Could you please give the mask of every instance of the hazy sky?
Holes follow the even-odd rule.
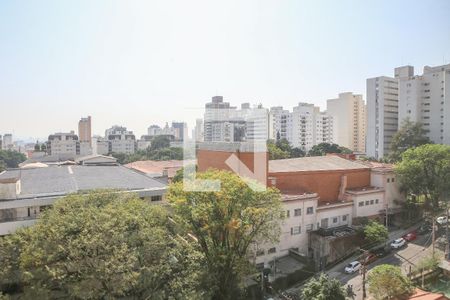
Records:
[[[282,105],[290,109],[299,102],[310,102],[325,107],[326,99],[335,97],[339,92],[350,91],[365,94],[365,78],[393,74],[394,67],[411,63],[420,73],[424,65],[437,65],[450,62],[450,1],[334,1],[253,1],[171,0],[153,1],[59,1],[5,1],[0,1],[0,134],[7,132],[23,137],[45,137],[54,132],[76,130],[79,117],[92,115],[94,134],[103,134],[105,129],[114,124],[124,125],[140,136],[149,125],[185,119],[192,125],[194,118],[202,116],[201,108],[215,94],[222,95],[235,106],[242,102],[261,103],[266,107]]]

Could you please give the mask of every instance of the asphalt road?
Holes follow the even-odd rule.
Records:
[[[414,265],[423,258],[432,254],[431,239],[431,234],[427,234],[425,235],[419,235],[416,240],[408,243],[400,249],[394,250],[387,256],[380,258],[368,265],[367,269],[369,274],[371,269],[378,265],[385,264],[400,266],[404,274],[408,274],[410,267],[414,270]],[[358,272],[351,274],[346,274],[341,266],[341,270],[331,270],[328,272],[329,276],[338,279],[342,284],[346,286],[350,284],[353,286],[353,290],[356,295],[354,299],[362,299],[362,275]]]

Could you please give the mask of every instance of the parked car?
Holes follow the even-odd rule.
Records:
[[[361,268],[361,263],[358,261],[354,261],[350,263],[344,268],[345,273],[349,273],[347,274],[353,273],[357,271]]]
[[[388,246],[382,246],[378,248],[371,251],[378,257],[383,257],[389,254],[389,252],[390,254],[392,249]]]
[[[441,216],[437,218],[436,221],[439,225],[443,225],[447,224],[448,221],[446,216]]]
[[[398,249],[402,247],[406,244],[406,242],[404,238],[399,238],[395,240],[390,244],[391,248],[396,249]]]
[[[420,234],[424,234],[428,233],[432,231],[432,226],[430,224],[426,223],[423,224],[418,228],[417,233]]]
[[[403,239],[407,241],[408,242],[415,240],[417,237],[417,235],[415,231],[413,231],[403,236]]]
[[[371,263],[377,259],[378,257],[377,255],[373,253],[369,253],[365,258],[364,260],[364,256],[360,261],[361,264],[367,265]]]

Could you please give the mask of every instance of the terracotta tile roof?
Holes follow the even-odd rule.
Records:
[[[415,293],[407,299],[410,300],[448,300],[449,298],[442,294],[429,292],[416,288]]]

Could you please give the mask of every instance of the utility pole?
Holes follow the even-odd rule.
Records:
[[[362,250],[364,251],[362,265],[362,287],[363,293],[362,298],[363,300],[366,299],[366,273],[367,269],[366,264],[368,256],[368,250]]]

